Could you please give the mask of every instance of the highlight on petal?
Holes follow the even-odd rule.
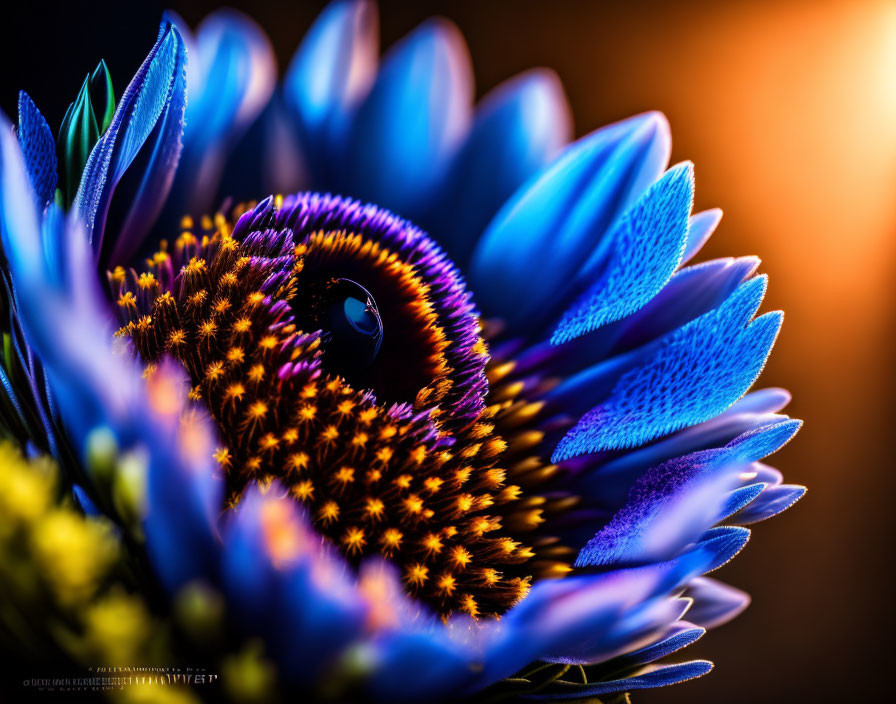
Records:
[[[668,656],[692,644],[701,638],[706,633],[706,627],[686,621],[677,621],[670,626],[656,642],[639,650],[627,654],[619,658],[620,663],[647,664]],[[685,615],[690,621],[694,605],[690,605]],[[702,579],[707,578],[695,578],[690,584]]]
[[[678,664],[664,665],[648,665],[641,669],[618,680],[602,682],[592,685],[578,687],[568,693],[551,694],[551,701],[592,697],[619,692],[643,689],[656,688],[685,681],[703,676],[712,670],[713,666],[711,662],[702,659]],[[535,699],[541,699],[537,694],[526,698]]]
[[[341,165],[339,149],[350,125],[349,117],[370,89],[377,72],[379,43],[376,5],[368,0],[340,0],[327,6],[307,32],[292,60],[285,76],[283,88],[285,100],[298,126],[299,136],[316,185],[330,183],[330,169]]]
[[[52,133],[46,121],[28,94],[21,90],[17,107],[19,112],[18,135],[26,167],[39,209],[43,209],[53,198],[57,183],[57,165],[55,141]]]
[[[733,520],[738,524],[747,525],[765,520],[780,513],[789,508],[805,495],[807,490],[804,486],[783,484],[774,486],[768,486],[752,503],[735,515]]]
[[[424,224],[435,236],[455,262],[464,268],[480,234],[497,211],[518,188],[551,162],[570,139],[572,132],[572,117],[561,83],[555,73],[545,68],[528,71],[497,86],[484,97],[478,106],[470,134],[452,162],[436,203]]]
[[[726,446],[729,456],[734,460],[745,462],[754,462],[760,460],[777,451],[792,439],[802,425],[801,421],[793,419],[787,419],[777,423],[757,428],[741,435]]]
[[[698,544],[698,548],[711,556],[711,561],[707,566],[705,572],[711,572],[727,563],[741,551],[748,541],[750,536],[750,530],[739,526],[723,526],[711,529],[706,533]]]
[[[688,231],[688,218],[693,202],[693,165],[686,163],[672,168],[645,192],[634,206],[624,213],[608,235],[608,253],[598,280],[567,310],[552,336],[552,344],[559,344],[631,314],[642,307],[662,289],[679,265]]]
[[[621,613],[640,610],[650,601],[650,597],[663,588],[666,569],[650,567],[542,581],[535,585],[527,597],[504,617],[505,625],[500,629],[486,654],[485,678],[492,681],[510,675],[521,667],[537,659],[548,659],[552,661],[580,660],[603,649],[606,637],[617,623]]]
[[[713,233],[721,220],[723,214],[721,209],[715,208],[695,214],[690,218],[687,239],[682,257],[682,263],[686,262],[696,255]]]
[[[726,519],[739,511],[749,504],[759,496],[766,487],[764,483],[753,483],[736,489],[729,493],[725,504],[720,516],[720,520]]]
[[[722,305],[663,338],[653,347],[645,360],[623,374],[606,400],[584,416],[561,441],[554,452],[553,461],[601,450],[632,447],[687,426],[702,422],[723,411],[747,391],[760,373],[778,333],[782,317],[780,313],[768,313],[750,322],[762,299],[766,284],[765,276],[759,276],[741,285]]]
[[[24,156],[12,127],[4,113],[0,112],[0,234],[2,238],[4,256],[9,260],[11,272],[20,271],[23,276],[35,276],[39,274],[43,260],[40,229],[40,219]]]
[[[622,498],[616,496],[617,489],[612,488],[615,484],[624,485],[626,494],[636,478],[651,466],[701,450],[724,446],[750,431],[778,424],[789,419],[775,413],[790,396],[781,396],[777,388],[749,393],[725,412],[708,421],[685,429],[668,437],[601,463],[598,470],[590,472],[582,478],[577,487],[585,496],[598,496],[609,505],[622,502]],[[759,460],[758,456],[748,461]],[[627,484],[623,478],[630,478]]]
[[[223,9],[208,15],[199,26],[194,39],[197,55],[190,60],[196,63],[196,83],[187,86],[188,96],[183,139],[184,147],[172,201],[167,207],[178,211],[178,217],[185,213],[199,215],[208,212],[213,206],[226,157],[236,142],[266,106],[274,90],[276,79],[276,63],[272,48],[262,29],[246,15],[235,10]]]
[[[223,479],[213,458],[217,437],[210,418],[187,410],[189,383],[182,368],[170,359],[151,374],[146,387],[146,420],[139,439],[141,450],[147,459],[147,511],[143,524],[148,552],[164,587],[172,592],[196,579],[211,580],[215,578],[218,564],[218,540],[217,523],[224,490]]]
[[[473,81],[469,58],[464,41],[456,27],[446,20],[428,20],[387,53],[375,82],[368,95],[358,108],[348,140],[345,189],[351,195],[387,208],[404,217],[417,218],[429,203],[450,159],[467,130],[471,112]]]
[[[697,577],[690,582],[686,594],[695,601],[688,613],[688,619],[694,623],[707,629],[715,628],[731,620],[745,610],[750,603],[750,596],[746,593],[714,579],[705,577]]]
[[[554,163],[515,193],[489,224],[473,253],[469,275],[485,316],[499,317],[518,330],[524,331],[544,322],[551,301],[563,306],[578,276],[588,282],[593,280],[606,232],[616,217],[627,210],[665,169],[670,149],[669,127],[660,113],[647,113],[601,129],[571,144]]]
[[[575,564],[580,567],[635,564],[671,560],[715,525],[722,515],[728,493],[736,481],[739,465],[731,465],[719,451],[704,451],[671,460],[650,469],[635,484],[626,503],[580,552]]]
[[[152,157],[136,202],[130,207],[134,218],[142,217],[159,208],[170,185],[180,152],[180,134],[183,123],[185,45],[177,30],[170,22],[164,21],[156,43],[124,93],[108,128],[90,153],[72,208],[83,219],[94,251],[99,255],[107,216],[114,189],[145,144],[152,150]],[[139,237],[130,228],[141,228],[141,224],[132,221],[125,233],[127,237]]]

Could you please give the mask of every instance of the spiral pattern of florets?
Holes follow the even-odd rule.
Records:
[[[488,350],[464,282],[441,250],[419,230],[382,210],[329,196],[302,194],[285,199],[269,199],[250,209],[237,208],[235,225],[221,215],[195,226],[190,220],[170,249],[165,242],[142,273],[118,268],[108,276],[123,324],[117,335],[127,339],[148,367],[167,355],[181,362],[191,378],[191,398],[205,403],[218,425],[223,444],[215,454],[228,479],[230,504],[236,503],[247,483],[279,481],[303,506],[319,532],[330,539],[354,565],[369,555],[379,554],[400,565],[407,590],[445,615],[460,610],[476,616],[499,615],[524,595],[530,585],[537,548],[520,537],[540,522],[542,496],[525,496],[499,463],[508,456],[506,442],[495,430],[495,419],[520,410],[511,399],[486,408]],[[343,376],[328,369],[327,352],[332,333],[317,325],[321,295],[330,281],[344,278],[359,282],[375,297],[384,329],[382,345],[373,363]]]

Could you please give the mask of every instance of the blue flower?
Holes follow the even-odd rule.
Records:
[[[3,369],[4,429],[24,448],[56,458],[80,507],[115,521],[131,559],[145,562],[163,588],[179,657],[187,650],[227,674],[257,642],[285,690],[334,697],[411,701],[490,694],[525,699],[588,699],[683,681],[709,672],[708,661],[667,662],[665,658],[744,610],[748,596],[706,576],[745,546],[749,525],[786,509],[805,493],[760,462],[792,438],[800,423],[778,413],[790,398],[782,389],[749,390],[761,372],[781,324],[781,312],[757,315],[767,284],[754,257],[688,264],[718,224],[720,211],[691,214],[695,175],[689,162],[669,167],[670,128],[657,112],[634,116],[570,143],[570,120],[562,89],[552,72],[531,71],[497,88],[473,111],[469,59],[458,31],[445,20],[426,22],[377,61],[375,8],[363,1],[330,5],[306,35],[278,90],[273,55],[261,29],[238,12],[214,13],[193,34],[177,16],[163,20],[158,40],[107,120],[95,121],[96,79],[87,80],[63,127],[63,151],[35,105],[22,94],[17,131],[0,124],[0,207],[9,325]],[[182,615],[198,592],[226,603],[227,639]],[[125,587],[154,599],[153,585],[132,579]],[[106,288],[96,278],[97,266],[109,269]],[[144,246],[167,233],[154,254]]]

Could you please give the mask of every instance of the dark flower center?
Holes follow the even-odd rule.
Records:
[[[372,555],[382,555],[399,565],[407,590],[445,614],[461,610],[477,616],[500,615],[526,593],[532,578],[564,567],[557,559],[541,560],[545,545],[556,558],[557,542],[535,534],[551,501],[508,480],[507,460],[529,472],[548,470],[538,458],[525,455],[533,443],[518,420],[527,416],[512,389],[491,400],[486,375],[489,356],[470,297],[459,274],[440,249],[417,228],[381,210],[334,197],[302,194],[281,201],[270,199],[249,210],[238,209],[234,226],[221,215],[194,228],[191,222],[170,249],[164,242],[143,273],[118,268],[108,276],[124,322],[118,336],[128,337],[146,365],[168,354],[183,363],[192,381],[191,398],[206,403],[224,444],[215,455],[227,475],[230,505],[236,504],[247,483],[279,481],[300,502],[320,533],[332,541],[353,565]],[[497,430],[507,424],[511,449]]]

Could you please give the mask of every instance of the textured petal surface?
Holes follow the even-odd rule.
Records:
[[[710,529],[698,543],[700,549],[706,551],[713,557],[705,572],[710,572],[722,566],[731,560],[741,551],[748,541],[750,536],[750,531],[746,528],[735,526],[723,526]]]
[[[487,316],[497,317],[522,330],[545,317],[540,312],[553,301],[562,304],[576,275],[589,276],[595,267],[587,264],[593,259],[599,259],[599,249],[607,229],[618,215],[625,211],[664,170],[669,156],[670,142],[668,124],[660,114],[650,112],[601,129],[571,144],[559,158],[536,178],[519,189],[490,223],[473,253],[470,278],[480,305]]]
[[[709,451],[674,459],[652,468],[636,482],[625,505],[588,543],[579,554],[575,565],[579,567],[634,564],[672,559],[690,544],[697,540],[719,520],[728,491],[736,479],[737,467],[729,467],[721,453]]]
[[[582,550],[577,560],[579,566],[635,563],[646,560],[669,559],[716,523],[756,501],[769,488],[755,479],[745,486],[731,490],[745,476],[756,476],[751,472],[744,476],[743,470],[764,457],[776,451],[793,437],[801,425],[799,421],[787,419],[745,432],[721,448],[703,450],[669,460],[649,469],[633,485],[625,504]]]
[[[345,189],[351,195],[389,209],[405,217],[417,219],[432,199],[434,187],[440,182],[447,164],[467,130],[471,112],[473,82],[467,49],[458,30],[446,20],[429,20],[389,51],[370,93],[358,109],[349,140]]]
[[[727,518],[741,510],[759,496],[766,487],[764,483],[754,483],[736,489],[729,493],[721,513],[720,520]]]
[[[697,451],[725,445],[747,432],[780,423],[788,418],[771,412],[752,413],[748,404],[759,403],[749,394],[725,412],[709,421],[688,428],[647,446],[620,455],[600,464],[598,468],[583,475],[578,484],[579,494],[589,497],[600,497],[601,505],[612,506],[620,505],[632,484],[649,467]],[[755,479],[752,483],[766,481],[763,479]]]
[[[170,140],[179,140],[178,117],[184,109],[183,102],[174,94],[182,84],[185,58],[185,44],[172,23],[163,22],[157,42],[123,94],[111,123],[90,154],[72,208],[84,220],[93,249],[99,253],[108,210],[115,187],[153,132],[159,137],[160,158],[156,165],[163,170],[170,170],[176,163],[179,144],[171,144]],[[157,124],[170,112],[174,121],[169,129],[156,130]],[[160,195],[147,192],[147,196],[157,197]]]
[[[622,375],[609,397],[586,415],[560,442],[554,454],[554,461],[604,449],[632,447],[686,426],[702,422],[723,411],[745,393],[759,375],[778,333],[781,321],[781,313],[769,313],[749,322],[761,302],[766,283],[765,277],[757,277],[741,285],[718,309],[702,316],[662,339],[645,362]]]
[[[128,262],[139,249],[161,211],[173,184],[181,153],[186,101],[186,74],[183,63],[186,56],[178,54],[180,64],[175,69],[169,89],[167,105],[137,158],[116,189],[119,197],[112,201],[124,200],[127,204],[121,209],[125,211],[120,222],[107,222],[107,228],[112,227],[110,235],[113,240],[107,243],[111,254],[108,260],[110,265]]]
[[[57,181],[57,163],[54,137],[46,121],[28,94],[23,91],[19,95],[18,108],[19,112],[18,135],[26,167],[39,208],[42,208],[53,199]]]
[[[634,206],[619,219],[610,232],[609,252],[598,280],[566,312],[553,334],[552,343],[559,344],[633,313],[642,307],[662,289],[679,265],[688,231],[688,218],[693,202],[693,167],[689,164],[682,164],[671,169],[645,192]]]

